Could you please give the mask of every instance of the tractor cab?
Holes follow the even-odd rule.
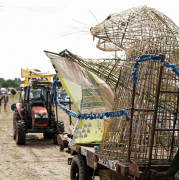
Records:
[[[51,89],[43,87],[37,87],[36,89],[30,88],[29,93],[29,108],[30,108],[29,110],[33,109],[32,108],[32,107],[37,106],[45,107],[48,111],[49,109],[50,95]]]
[[[49,128],[52,127],[54,122],[53,122],[51,117],[53,112],[52,95],[52,88],[51,90],[52,83],[50,82],[44,81],[40,81],[36,79],[35,80],[31,80],[28,82],[30,82],[24,92],[25,96],[25,101],[24,99],[25,105],[27,122],[27,126],[33,129],[34,131],[36,128],[37,127],[45,127]]]

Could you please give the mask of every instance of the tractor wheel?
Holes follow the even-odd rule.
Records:
[[[92,178],[93,172],[92,168],[88,167],[86,161],[85,157],[79,154],[78,154],[74,156],[71,163],[71,168],[70,172],[71,180],[91,180]]]
[[[58,121],[58,124],[59,132],[63,133],[64,131],[64,125],[63,121]],[[53,143],[56,144],[57,144],[57,133],[53,134]],[[56,124],[55,123],[55,125],[56,125]]]
[[[15,141],[16,137],[16,122],[20,120],[21,120],[21,119],[18,112],[16,108],[14,109],[13,122],[13,137]]]
[[[53,124],[55,121],[55,112],[53,110],[52,115],[51,117],[52,119]]]
[[[15,115],[13,115],[13,138],[15,141],[16,137],[16,126]]]
[[[15,107],[14,112],[14,113],[16,120],[20,120],[21,119],[19,113]]]
[[[51,133],[43,133],[44,140],[45,139],[52,139],[53,138],[53,134]]]
[[[60,132],[62,133],[66,130],[64,130],[64,125],[63,121],[58,121],[58,127]]]
[[[24,121],[22,120],[20,120],[16,122],[16,144],[20,145],[24,145],[25,144],[26,136],[26,126]]]

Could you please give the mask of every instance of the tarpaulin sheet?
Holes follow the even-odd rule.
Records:
[[[47,53],[47,55],[50,59],[64,88],[72,100],[75,106],[79,112],[83,114],[86,113],[88,114],[92,112],[95,113],[100,113],[106,111],[112,111],[112,106],[114,98],[113,92],[110,88],[106,83],[91,72],[83,68],[74,61],[72,59],[68,59],[57,55]],[[88,144],[98,142],[100,142],[102,139],[105,127],[105,122],[107,118],[105,119],[92,119],[94,120],[86,119],[81,119],[78,121],[74,132],[73,143],[79,145],[84,144]]]

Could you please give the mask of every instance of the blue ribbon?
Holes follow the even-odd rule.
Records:
[[[153,57],[157,55],[154,54],[143,54],[145,55],[141,55],[136,58],[135,61],[138,61],[136,69],[134,64],[134,66],[133,66],[131,74],[132,75],[132,79],[136,86],[139,93],[138,85],[137,87],[138,78],[136,74],[139,68],[140,62],[149,61],[147,60],[159,61],[160,63],[161,59],[159,58],[155,58]],[[176,69],[176,64],[170,64],[169,62],[165,61],[164,62],[164,67],[168,68],[172,68],[171,69],[175,74],[179,76],[179,70],[177,67]],[[162,53],[159,53],[158,56],[162,56]]]
[[[61,104],[57,101],[56,100],[55,96],[54,95],[53,100],[55,105],[56,105],[67,114],[75,118],[88,119],[92,120],[95,119],[103,119],[105,115],[108,119],[108,117],[120,117],[121,115],[125,115],[126,117],[126,121],[129,121],[130,120],[130,116],[128,116],[128,112],[124,109],[123,109],[119,111],[110,112],[96,113],[92,113],[94,112],[87,114],[82,114],[76,113],[71,110],[68,110],[65,106]],[[57,93],[56,86],[56,84],[59,79],[56,75],[52,84],[52,87],[53,93]]]

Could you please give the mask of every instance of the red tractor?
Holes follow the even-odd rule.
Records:
[[[44,139],[53,138],[53,141],[56,145],[57,141],[57,134],[65,132],[64,131],[64,123],[61,121],[55,121],[55,115],[53,102],[53,98],[54,94],[52,92],[52,84],[51,82],[39,79],[31,79],[33,80],[29,80],[28,86],[21,85],[21,91],[20,96],[19,103],[12,105],[12,109],[14,110],[13,123],[13,136],[16,141],[17,144],[21,145],[25,144],[26,136],[27,133],[43,133]]]

